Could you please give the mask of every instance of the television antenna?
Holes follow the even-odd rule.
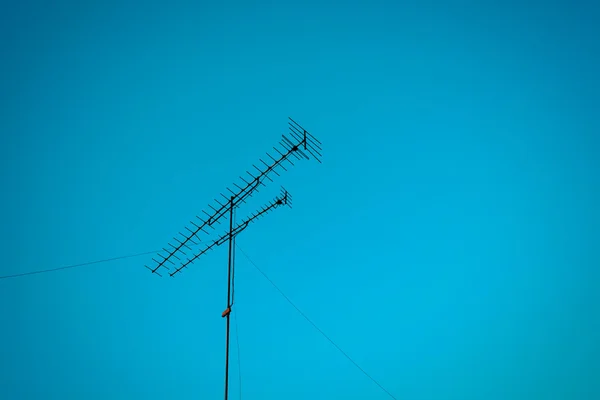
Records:
[[[271,174],[280,175],[278,170],[287,171],[285,164],[292,167],[296,164],[291,160],[314,159],[321,164],[321,142],[291,118],[288,119],[288,136],[284,135],[279,143],[280,148],[273,147],[275,158],[268,152],[268,163],[260,159],[261,167],[254,166],[255,172],[246,171],[247,178],[240,176],[240,181],[233,184],[234,188],[226,188],[227,195],[220,193],[221,198],[208,205],[210,212],[202,211],[204,217],[197,216],[185,227],[186,233],[179,232],[157,256],[158,260],[154,258],[152,266],[146,266],[152,273],[162,277],[158,270],[166,269],[172,277],[186,269],[203,255],[216,247],[228,242],[228,264],[227,305],[221,316],[226,319],[225,391],[225,400],[228,399],[230,331],[230,316],[234,302],[234,286],[235,271],[233,249],[235,237],[243,231],[251,224],[275,209],[282,206],[292,207],[292,196],[282,187],[281,193],[270,202],[250,214],[239,223],[235,223],[235,210],[249,198],[259,191],[259,187],[266,187],[266,181],[272,182]],[[217,238],[206,243],[200,238],[201,234],[209,235],[227,216],[229,220],[229,229]],[[190,256],[185,252],[195,252],[190,245],[199,246],[204,244],[201,250]]]

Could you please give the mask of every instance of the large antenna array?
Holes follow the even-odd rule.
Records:
[[[169,270],[167,263],[175,266],[174,259],[187,266],[189,259],[184,249],[188,251],[193,251],[190,245],[199,246],[201,241],[200,232],[209,235],[208,228],[215,229],[214,224],[220,224],[223,217],[227,215],[230,208],[246,202],[246,199],[258,191],[259,186],[266,186],[264,180],[272,181],[271,172],[279,176],[277,169],[280,168],[287,171],[284,165],[285,161],[293,167],[292,156],[298,160],[309,159],[309,154],[321,164],[321,142],[298,124],[293,119],[289,118],[289,137],[282,135],[282,139],[279,143],[281,150],[273,146],[276,157],[267,152],[270,164],[261,159],[262,168],[252,165],[257,172],[253,173],[246,171],[250,179],[240,176],[240,184],[234,183],[234,190],[228,187],[229,197],[220,192],[223,200],[215,199],[213,204],[208,205],[212,213],[203,210],[204,218],[197,216],[184,228],[188,233],[178,233],[179,237],[175,236],[168,244],[169,249],[163,247],[157,255],[158,260],[153,258],[154,263],[153,267],[146,266],[151,272],[161,276],[157,271],[161,268]]]
[[[260,186],[265,186],[265,180],[271,181],[271,173],[279,175],[278,169],[287,170],[283,163],[288,163],[293,167],[292,157],[298,160],[314,158],[321,164],[321,142],[289,117],[289,127],[288,136],[282,134],[282,139],[279,143],[280,149],[274,147],[275,157],[267,153],[269,163],[260,158],[261,167],[253,166],[256,172],[245,171],[249,178],[240,177],[240,184],[233,183],[235,189],[227,188],[228,195],[221,193],[222,200],[215,199],[213,205],[209,204],[210,212],[202,211],[205,217],[190,221],[190,225],[185,227],[186,234],[179,232],[179,237],[173,237],[173,243],[168,243],[169,249],[164,248],[157,255],[158,260],[153,258],[154,263],[152,267],[146,266],[152,273],[161,276],[158,270],[162,268],[169,270],[167,263],[177,267],[168,274],[172,277],[180,272],[210,250],[227,242],[229,246],[227,306],[222,315],[226,320],[225,398],[228,399],[229,344],[230,318],[231,310],[233,304],[233,248],[234,238],[251,224],[274,209],[283,205],[292,206],[291,196],[283,187],[281,194],[257,211],[252,213],[238,224],[234,223],[234,210],[257,192]],[[210,235],[209,228],[215,230],[214,224],[218,224],[228,215],[229,217],[229,229],[224,234],[204,245],[201,249],[189,258],[186,251],[194,252],[191,245],[200,246],[202,241],[199,233]],[[175,264],[174,258],[180,265]]]

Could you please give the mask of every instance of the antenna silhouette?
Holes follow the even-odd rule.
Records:
[[[176,267],[169,274],[172,278],[212,249],[228,242],[229,249],[228,263],[227,306],[221,317],[226,318],[225,400],[228,399],[229,347],[230,315],[233,304],[233,293],[232,289],[233,279],[232,272],[234,268],[233,249],[234,238],[243,231],[251,224],[276,208],[285,205],[292,207],[292,197],[283,187],[279,196],[261,208],[251,213],[238,224],[235,223],[234,210],[257,192],[260,186],[266,186],[265,181],[273,181],[270,175],[274,174],[280,176],[278,169],[287,171],[284,163],[294,166],[292,158],[299,160],[312,158],[321,163],[321,142],[289,117],[289,136],[283,135],[279,143],[280,149],[274,147],[275,157],[268,153],[268,163],[260,159],[261,167],[253,166],[256,172],[245,171],[249,178],[240,177],[240,184],[233,183],[234,189],[226,188],[228,195],[220,193],[222,200],[215,199],[212,204],[208,205],[210,212],[202,211],[205,217],[201,218],[197,215],[184,229],[188,232],[184,234],[180,232],[168,244],[169,249],[164,248],[157,255],[158,260],[152,258],[154,263],[152,267],[145,265],[152,273],[162,277],[158,270],[162,268],[170,271],[167,263]],[[221,221],[229,216],[229,227],[227,231],[217,238],[205,243],[201,250],[190,256],[185,251],[194,252],[191,245],[198,246],[204,243],[201,237],[201,233],[209,235]]]
[[[172,258],[181,261],[180,255],[186,256],[183,247],[191,251],[189,244],[198,245],[201,240],[199,233],[210,234],[206,228],[214,228],[214,224],[220,224],[223,217],[227,215],[230,208],[246,201],[254,192],[258,192],[258,186],[265,186],[264,179],[272,180],[269,175],[273,173],[279,176],[277,168],[287,171],[283,163],[287,161],[291,166],[295,164],[289,159],[293,156],[298,159],[309,159],[306,152],[320,163],[321,153],[321,143],[289,117],[289,134],[294,138],[294,142],[283,134],[280,143],[285,152],[273,147],[279,158],[274,158],[271,154],[266,153],[272,162],[268,164],[260,158],[260,162],[264,165],[262,169],[253,165],[257,171],[254,175],[246,170],[246,174],[252,179],[248,180],[240,176],[241,185],[234,183],[236,191],[226,188],[231,195],[230,197],[220,194],[224,201],[215,199],[216,206],[208,205],[212,212],[201,211],[206,215],[204,219],[196,216],[196,221],[190,221],[191,228],[187,226],[183,228],[190,233],[186,234],[179,232],[180,238],[176,237],[172,239],[176,244],[168,243],[170,250],[163,248],[164,254],[157,254],[158,260],[153,259],[156,265],[152,268],[145,266],[155,274],[161,268],[170,269],[166,266],[167,262],[174,265]]]

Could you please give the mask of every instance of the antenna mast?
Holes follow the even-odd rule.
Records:
[[[169,270],[168,263],[176,268],[168,274],[172,277],[187,267],[208,251],[223,244],[228,241],[228,263],[227,306],[222,315],[226,320],[225,391],[225,400],[228,399],[229,364],[230,319],[234,298],[232,289],[234,276],[234,263],[233,254],[234,238],[253,222],[281,205],[293,206],[291,196],[283,187],[279,196],[266,205],[251,214],[236,225],[234,210],[254,194],[258,192],[259,185],[265,186],[265,180],[271,181],[271,172],[279,176],[277,169],[287,170],[283,164],[287,162],[293,167],[292,156],[298,160],[312,158],[321,163],[321,143],[313,136],[289,117],[289,135],[291,139],[284,135],[279,143],[281,150],[275,147],[276,157],[266,153],[269,158],[268,163],[260,159],[262,167],[253,166],[257,172],[253,174],[248,171],[245,172],[250,178],[245,179],[240,176],[240,185],[234,183],[234,190],[227,188],[229,195],[220,194],[223,200],[214,200],[215,205],[208,205],[212,213],[203,211],[204,219],[197,216],[195,220],[189,222],[191,227],[185,227],[188,233],[173,237],[174,244],[168,243],[169,249],[164,248],[157,255],[158,260],[151,258],[154,262],[154,267],[144,266],[154,274],[161,276],[158,270],[162,268]],[[204,245],[201,250],[190,258],[184,251],[193,251],[190,245],[199,246],[203,243],[200,237],[201,232],[207,235],[211,234],[208,228],[215,230],[214,224],[221,224],[221,220],[229,216],[229,227],[228,231]]]

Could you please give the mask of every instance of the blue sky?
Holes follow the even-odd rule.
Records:
[[[318,326],[398,399],[600,399],[600,299],[597,288],[600,277],[599,99],[600,9],[590,2],[435,1],[403,2],[228,2],[218,6],[200,2],[5,1],[0,8],[0,200],[1,276],[148,251],[161,247],[279,140],[291,115],[323,142],[324,164],[302,161],[237,213],[240,218],[276,195],[283,184],[294,197],[294,209],[278,209],[238,237],[238,245]],[[165,399],[220,398],[223,389],[226,250],[219,247],[176,278],[157,278],[144,268],[150,256],[0,281],[0,397],[8,399]],[[300,316],[239,252],[236,290],[243,399],[383,399],[388,398]],[[233,340],[231,398],[239,398],[237,344]]]

